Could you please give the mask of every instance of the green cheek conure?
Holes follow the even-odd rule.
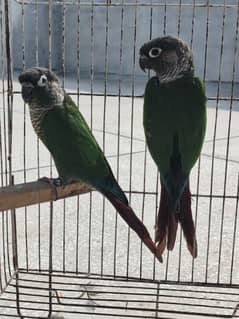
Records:
[[[168,250],[172,250],[175,244],[178,222],[180,223],[186,240],[188,249],[193,257],[197,258],[197,244],[191,206],[191,195],[189,185],[189,178],[190,172],[200,154],[206,130],[206,99],[204,86],[200,79],[194,76],[194,70],[192,54],[188,45],[181,40],[170,36],[166,36],[151,40],[140,48],[140,66],[142,70],[152,69],[157,75],[150,78],[146,86],[144,98],[144,115],[143,122],[147,145],[152,157],[156,164],[160,173],[161,189],[160,203],[157,220],[156,231],[156,239],[158,254],[162,254],[166,246]]]
[[[124,193],[118,184],[106,159],[97,142],[82,115],[71,98],[64,90],[61,86],[58,79],[54,73],[49,70],[44,68],[35,67],[27,70],[19,76],[19,81],[22,87],[22,96],[24,100],[29,106],[31,119],[34,130],[53,156],[59,176],[63,183],[68,183],[80,181],[86,182],[95,189],[102,193],[114,206],[121,216],[138,235],[150,250],[157,256],[156,246],[152,240],[146,228],[130,207],[127,199]],[[157,257],[161,262],[161,254]]]

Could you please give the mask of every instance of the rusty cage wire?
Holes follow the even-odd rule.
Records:
[[[1,186],[33,181],[43,176],[56,176],[54,164],[49,154],[34,134],[31,126],[27,107],[22,101],[17,76],[22,70],[35,65],[45,66],[54,70],[61,78],[66,91],[70,93],[88,122],[105,153],[120,184],[128,196],[132,206],[153,235],[160,190],[157,170],[146,148],[142,123],[143,91],[149,74],[143,75],[138,68],[138,52],[141,45],[150,39],[165,34],[177,35],[188,42],[193,50],[196,72],[206,83],[208,102],[208,122],[207,133],[201,156],[191,174],[191,183],[193,195],[193,209],[200,255],[193,261],[188,253],[179,230],[174,251],[164,253],[164,263],[160,265],[118,216],[111,205],[95,192],[49,203],[0,212],[0,318],[53,318],[61,313],[62,318],[207,318],[239,318],[239,240],[238,219],[239,181],[238,177],[239,119],[239,58],[238,49],[239,1],[233,0],[57,0],[0,0],[1,61],[0,107],[0,150]]]

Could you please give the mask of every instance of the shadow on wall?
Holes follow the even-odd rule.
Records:
[[[103,73],[127,75],[143,76],[138,64],[138,52],[141,45],[150,38],[150,33],[152,28],[152,37],[163,35],[165,29],[165,34],[177,35],[180,22],[180,37],[190,43],[193,29],[193,46],[194,58],[197,74],[203,78],[204,72],[207,81],[218,81],[221,68],[221,81],[239,81],[239,55],[235,56],[236,37],[237,7],[229,7],[225,9],[225,18],[223,18],[224,7],[212,7],[209,12],[208,39],[206,39],[207,31],[207,17],[208,11],[207,7],[201,7],[181,6],[181,15],[179,20],[179,6],[155,6],[151,10],[150,6],[113,6],[109,7],[103,6],[78,6],[73,1],[71,5],[64,6],[53,4],[50,12],[48,4],[38,4],[34,1],[30,4],[23,4],[11,1],[13,61],[15,69],[37,65],[49,66],[49,59],[53,69],[62,74],[63,68],[67,72],[75,74],[79,71],[88,74],[93,70],[94,74]],[[236,62],[235,69],[237,73],[233,74],[233,67],[234,59]],[[224,40],[222,45],[222,31]],[[222,49],[222,60],[220,57]],[[106,2],[101,0],[96,2]],[[131,0],[126,2],[136,2]]]

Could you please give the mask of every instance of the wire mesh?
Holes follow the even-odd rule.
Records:
[[[128,278],[127,282],[122,278],[98,276],[96,275],[86,276],[82,274],[75,275],[70,273],[54,273],[53,275],[51,291],[53,295],[52,302],[55,313],[70,314],[70,318],[82,318],[86,315],[94,315],[94,318],[118,318],[176,318],[198,318],[199,311],[204,318],[232,318],[232,314],[236,314],[238,303],[238,288],[233,288],[230,286],[195,286],[187,283],[165,282],[157,283],[153,281],[144,281],[132,278]],[[33,311],[41,318],[46,317],[49,311],[49,285],[47,273],[41,273],[20,271],[17,285],[15,277],[13,277],[4,295],[4,299],[0,301],[0,306],[8,307],[6,318],[13,316],[15,309],[11,309],[12,302],[16,299],[15,291],[16,286],[21,291],[19,303],[21,306],[22,314],[28,318],[37,318],[32,315]]]
[[[239,254],[238,211],[239,189],[238,160],[239,60],[238,49],[239,1],[230,0],[150,1],[131,0],[93,1],[70,1],[6,0],[0,5],[1,57],[0,161],[2,186],[10,184],[13,174],[15,183],[31,181],[45,175],[56,176],[54,164],[49,154],[33,133],[27,108],[22,102],[17,76],[22,70],[34,65],[46,66],[54,70],[62,80],[63,85],[76,102],[105,153],[120,184],[129,198],[132,206],[153,235],[160,190],[157,170],[146,148],[142,124],[142,97],[146,81],[151,74],[141,75],[138,65],[138,50],[142,43],[162,34],[172,34],[187,40],[194,53],[196,72],[206,83],[208,99],[208,125],[206,138],[201,156],[191,175],[191,183],[193,195],[193,207],[199,247],[199,257],[193,261],[187,252],[181,231],[178,235],[174,252],[165,253],[163,265],[159,265],[114,211],[111,205],[96,192],[48,204],[41,204],[0,214],[0,314],[5,317],[46,318],[56,312],[62,312],[66,319],[83,316],[133,318],[237,318],[239,274],[238,269]]]

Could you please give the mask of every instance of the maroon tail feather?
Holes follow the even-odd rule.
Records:
[[[155,239],[157,246],[158,252],[161,256],[167,245],[167,250],[172,250],[174,247],[177,232],[178,222],[179,221],[183,230],[184,236],[187,242],[187,246],[193,258],[197,258],[197,246],[194,223],[192,218],[191,201],[191,195],[188,182],[183,193],[180,200],[180,206],[178,212],[170,212],[169,207],[169,202],[170,200],[165,187],[161,181],[161,190],[160,203],[157,220],[156,229],[156,235]]]
[[[133,229],[148,248],[156,257],[162,263],[162,259],[161,255],[157,249],[155,243],[153,242],[147,229],[141,221],[135,214],[131,207],[127,205],[121,201],[113,195],[109,193],[105,194],[105,195],[116,209],[119,213],[121,216],[129,226],[129,227]]]
[[[197,243],[196,239],[195,228],[192,216],[191,203],[191,194],[189,186],[189,182],[188,182],[183,193],[181,197],[180,206],[179,220],[181,224],[183,230],[184,236],[187,242],[187,246],[193,258],[197,258]]]
[[[169,207],[169,199],[170,201],[168,194],[164,185],[161,180],[161,188],[160,203],[157,220],[156,227],[156,233],[155,240],[157,244],[157,249],[160,255],[161,254],[162,254],[166,247],[167,244],[167,250],[172,250],[174,247],[175,242],[176,238],[177,229],[178,225],[178,221],[175,213],[174,212],[170,212]]]

